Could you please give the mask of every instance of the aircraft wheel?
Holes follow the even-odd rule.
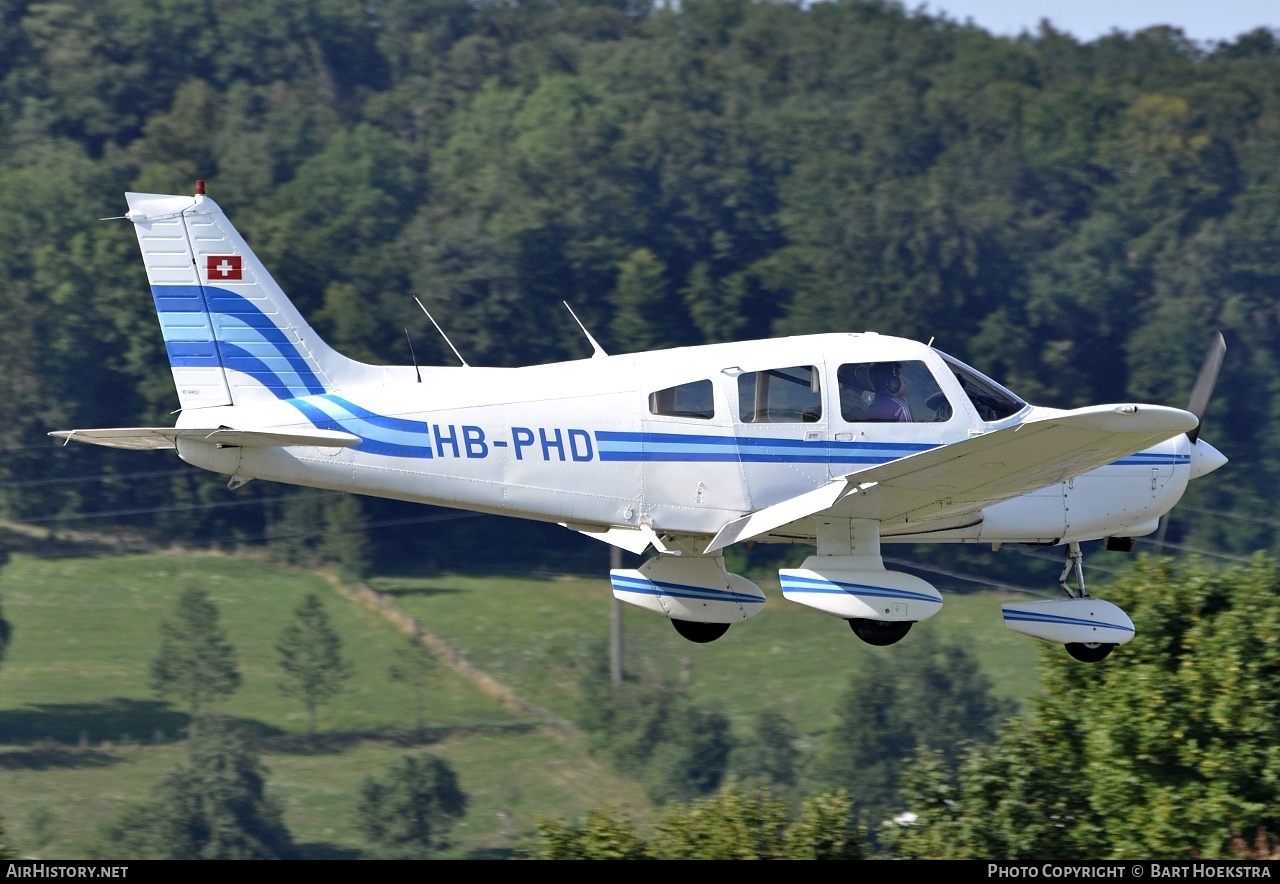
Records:
[[[887,622],[868,619],[852,618],[848,622],[855,635],[864,642],[874,646],[886,646],[894,644],[906,636],[914,621],[899,621]]]
[[[1108,657],[1115,648],[1115,644],[1091,642],[1092,643],[1069,643],[1065,645],[1067,652],[1078,661],[1088,663],[1097,663]]]
[[[679,634],[687,640],[696,643],[709,643],[723,636],[732,624],[726,623],[710,623],[687,621],[672,618],[671,623]]]

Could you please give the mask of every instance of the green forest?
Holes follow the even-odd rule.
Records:
[[[1264,29],[1206,46],[1168,27],[1083,42],[1046,25],[1014,40],[889,0],[0,0],[0,742],[23,743],[22,764],[2,765],[0,854],[15,830],[37,845],[52,827],[28,756],[72,758],[59,788],[106,794],[107,761],[136,778],[97,855],[693,857],[1275,857],[1280,829],[1280,34]],[[1194,487],[1164,525],[1162,552],[1201,553],[1204,560],[1143,558],[1119,573],[1110,595],[1133,613],[1142,637],[1097,667],[1041,657],[1042,686],[997,697],[972,647],[926,637],[896,657],[822,650],[816,669],[780,669],[780,704],[821,697],[821,711],[718,702],[757,682],[760,646],[706,665],[658,643],[634,648],[625,685],[609,682],[579,584],[557,590],[550,574],[605,573],[604,546],[560,528],[261,483],[231,489],[172,456],[58,446],[52,429],[171,425],[177,401],[123,192],[193,193],[198,178],[329,344],[375,364],[457,364],[415,299],[421,300],[470,364],[500,367],[584,358],[591,350],[563,300],[610,353],[797,334],[871,330],[935,343],[1040,406],[1071,407],[1122,400],[1185,406],[1214,330],[1229,346],[1203,435],[1232,462]],[[159,653],[117,663],[121,687],[81,660],[97,694],[58,699],[64,732],[15,731],[12,722],[47,724],[62,620],[43,609],[49,576],[68,563],[57,595],[72,608],[91,567],[77,551],[161,546],[219,552],[262,548],[284,565],[331,565],[348,585],[365,578],[414,627],[399,657],[347,605],[341,654],[318,588],[255,607],[291,571],[228,555],[200,566],[121,558],[104,635]],[[588,768],[551,795],[485,794],[474,771],[506,768],[463,740],[443,746],[447,759],[359,741],[390,729],[517,740],[554,729],[544,757],[509,763],[527,771]],[[314,774],[313,740],[381,768],[362,782],[334,751],[343,791],[329,802],[359,813],[335,831],[299,812]],[[493,669],[539,706],[512,710],[422,651],[419,619]],[[249,807],[257,840],[222,845],[181,841],[205,823],[183,801],[223,786],[227,807]],[[911,559],[982,572],[994,585],[1034,567],[1029,558],[913,550]],[[561,596],[545,625],[501,631],[501,615],[541,625],[542,611],[500,594],[515,574]],[[811,621],[775,618],[789,654],[815,650]],[[103,696],[146,715],[70,726]],[[400,831],[420,787],[435,803],[419,832]],[[267,795],[267,774],[243,725],[267,748],[286,807]],[[188,569],[218,602],[153,576]],[[109,745],[141,719],[153,746]],[[601,799],[618,792],[645,808],[638,821]],[[743,570],[765,571],[767,553],[733,552]],[[92,843],[88,834],[47,835],[61,850]],[[252,667],[280,655],[280,685]]]
[[[495,554],[442,512],[369,501],[335,514],[324,500],[257,483],[237,493],[168,459],[56,448],[44,434],[56,428],[166,424],[177,404],[132,231],[123,220],[123,191],[191,193],[199,177],[328,342],[357,359],[408,365],[407,328],[421,363],[454,364],[454,357],[413,301],[423,301],[472,364],[513,365],[586,357],[589,347],[559,302],[566,299],[610,352],[810,332],[874,330],[928,341],[987,372],[1033,403],[1062,407],[1129,399],[1184,405],[1212,330],[1222,329],[1230,347],[1205,434],[1233,462],[1211,482],[1198,483],[1169,526],[1167,542],[1232,556],[1279,545],[1270,512],[1280,461],[1265,441],[1280,432],[1280,314],[1280,41],[1264,29],[1206,48],[1162,27],[1083,43],[1049,28],[1012,40],[892,3],[863,0],[809,4],[699,0],[661,7],[639,0],[373,0],[369,3],[208,0],[2,1],[0,21],[0,501],[11,518],[76,528],[132,527],[181,543],[235,545],[279,538],[306,553],[324,545],[321,535],[293,536],[281,525],[370,524],[376,560],[441,567],[479,555],[517,567],[550,560],[596,569],[604,551],[557,528],[504,525],[514,540]]]

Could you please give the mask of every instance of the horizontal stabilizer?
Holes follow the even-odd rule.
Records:
[[[824,486],[735,519],[724,526],[705,551],[711,554],[733,543],[757,537],[810,516],[872,519],[885,523],[918,522],[941,515],[972,511],[1078,476],[1159,443],[1196,426],[1196,416],[1178,409],[1152,405],[1104,405],[1059,412],[949,445],[945,445],[832,480]]]
[[[243,447],[280,447],[309,446],[333,448],[351,447],[360,443],[360,437],[344,432],[313,429],[305,431],[277,430],[242,430],[220,427],[216,428],[122,428],[56,431],[48,435],[68,441],[74,441],[121,449],[140,450],[174,449],[178,438],[217,445]]]

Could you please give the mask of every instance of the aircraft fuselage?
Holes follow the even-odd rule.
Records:
[[[713,345],[517,368],[423,368],[384,368],[379,383],[267,403],[204,409],[187,419],[237,426],[340,429],[363,438],[351,448],[233,448],[179,440],[179,454],[191,464],[226,474],[584,526],[646,526],[674,535],[712,535],[729,519],[769,506],[846,474],[1056,412],[1027,406],[1000,420],[984,420],[948,364],[932,349],[916,342],[872,334],[828,334],[766,341]],[[1190,445],[1182,433],[1150,449],[951,522],[883,524],[884,541],[1056,542],[1150,533],[1183,493],[1190,474]],[[947,406],[925,421],[872,422],[849,413],[842,366],[914,363],[928,370]],[[794,368],[810,369],[810,387],[796,392],[814,407],[799,417],[790,412],[759,419],[744,400],[742,376]],[[664,413],[657,392],[694,385],[701,395],[699,416]],[[773,539],[812,539],[794,529]]]

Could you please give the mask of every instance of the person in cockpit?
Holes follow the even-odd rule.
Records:
[[[870,421],[889,422],[913,422],[913,416],[909,404],[905,401],[906,379],[902,373],[900,364],[896,362],[872,364],[869,373],[875,397],[867,409],[866,419]]]

